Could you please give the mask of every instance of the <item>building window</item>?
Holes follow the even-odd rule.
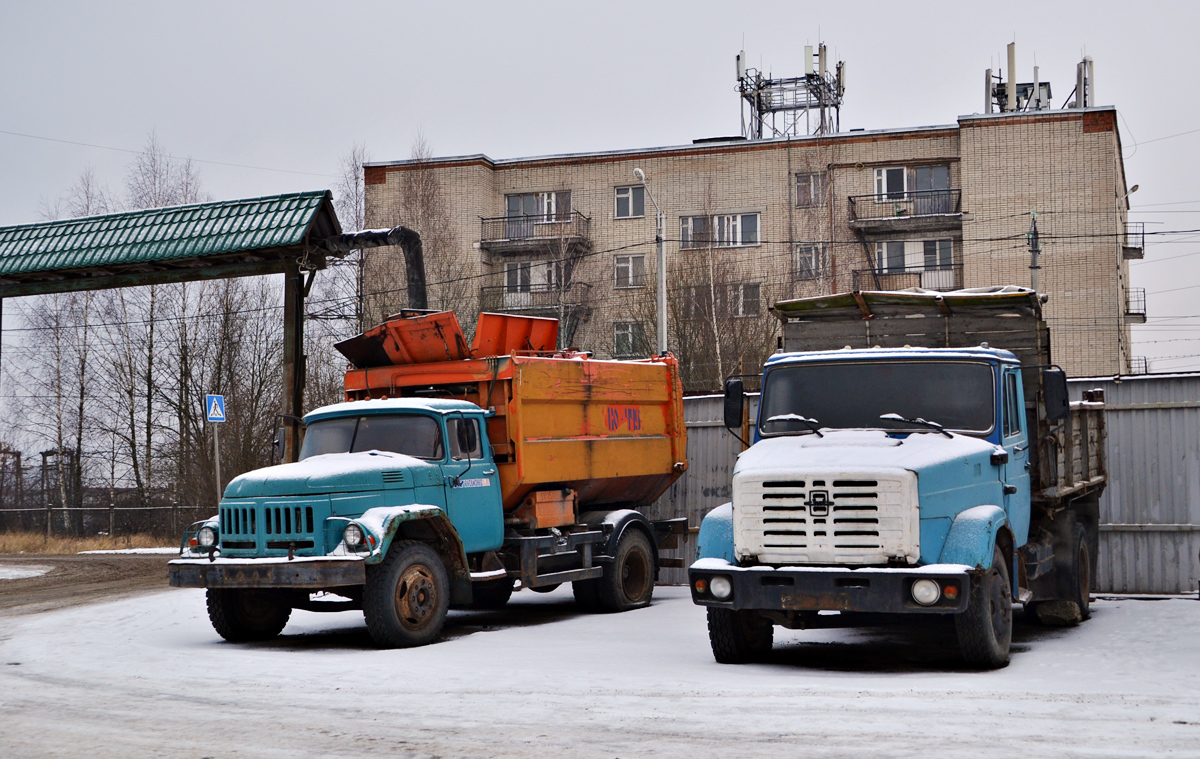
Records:
[[[730,214],[726,215],[681,217],[680,239],[682,249],[693,249],[710,245],[714,247],[733,247],[759,244],[759,213],[750,214]]]
[[[726,301],[724,310],[719,307],[719,313],[723,311],[733,317],[750,317],[760,315],[761,307],[761,285],[757,283],[741,283],[725,287]]]
[[[532,267],[531,262],[507,262],[505,266],[505,288],[507,293],[528,293],[531,289],[531,273]]]
[[[506,195],[506,215],[510,218],[522,217],[534,219],[541,222],[562,221],[569,220],[571,212],[571,191],[566,191],[515,194]]]
[[[615,218],[639,218],[645,216],[645,188],[641,186],[617,187],[615,193],[616,209]]]
[[[640,288],[645,286],[645,255],[621,255],[615,257],[615,288],[621,289],[628,288]]]
[[[755,317],[761,314],[762,287],[760,283],[735,283],[733,284],[717,284],[711,288],[707,285],[690,286],[682,288],[685,305],[683,311],[685,320],[709,320],[714,310],[718,319],[733,317]]]
[[[914,276],[912,284],[900,285],[893,281],[895,286],[908,287],[918,283],[923,288],[937,290],[951,290],[961,286],[959,282],[959,273],[954,264],[954,245],[951,239],[931,240],[889,241],[876,244],[876,272],[880,274],[901,274]]]
[[[629,357],[647,353],[644,326],[639,322],[614,322],[614,357]]]
[[[825,264],[824,259],[824,251],[821,246],[813,245],[799,245],[794,250],[794,267],[796,280],[809,280],[816,279],[824,275]]]
[[[882,202],[905,200],[907,189],[907,170],[903,167],[875,168],[875,202]]]
[[[796,175],[797,189],[797,207],[805,208],[822,206],[826,202],[827,196],[827,172],[817,172],[815,173],[801,173]]]
[[[913,168],[913,191],[918,192],[941,191],[950,189],[949,165],[943,164],[939,165],[921,166]]]
[[[953,245],[952,240],[946,239],[944,240],[931,240],[923,241],[924,265],[925,270],[946,269],[953,266]]]

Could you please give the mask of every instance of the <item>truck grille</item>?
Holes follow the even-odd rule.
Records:
[[[733,485],[735,545],[739,559],[754,558],[765,563],[784,563],[848,565],[884,564],[898,556],[913,562],[919,555],[919,525],[915,474],[890,472],[886,474],[807,473],[804,477],[737,476]]]
[[[327,515],[318,502],[311,499],[293,501],[265,500],[224,502],[219,512],[221,531],[221,546],[222,550],[245,551],[256,551],[261,548],[277,550],[312,548],[317,544],[316,531]]]

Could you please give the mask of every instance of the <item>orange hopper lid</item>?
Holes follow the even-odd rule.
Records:
[[[460,324],[452,311],[430,313],[404,311],[359,335],[336,344],[335,348],[357,368],[432,363],[510,354],[514,351],[552,351],[556,349],[558,323],[555,319],[488,313],[480,314],[472,347],[468,348]]]

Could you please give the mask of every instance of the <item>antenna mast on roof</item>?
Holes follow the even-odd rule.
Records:
[[[805,46],[805,76],[773,80],[756,69],[747,67],[745,52],[738,52],[737,61],[738,91],[744,103],[749,105],[750,119],[748,124],[743,121],[743,136],[753,140],[776,137],[790,137],[836,133],[840,127],[840,112],[845,86],[845,62],[838,61],[833,74],[827,70],[826,46],[822,42],[815,53],[812,46]]]

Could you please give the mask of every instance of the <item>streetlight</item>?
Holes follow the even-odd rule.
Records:
[[[658,278],[657,299],[657,345],[658,353],[665,353],[667,349],[666,265],[664,239],[665,233],[665,217],[646,183],[646,176],[642,168],[635,168],[633,173],[635,178],[640,182],[655,208],[657,216],[656,237]]]

